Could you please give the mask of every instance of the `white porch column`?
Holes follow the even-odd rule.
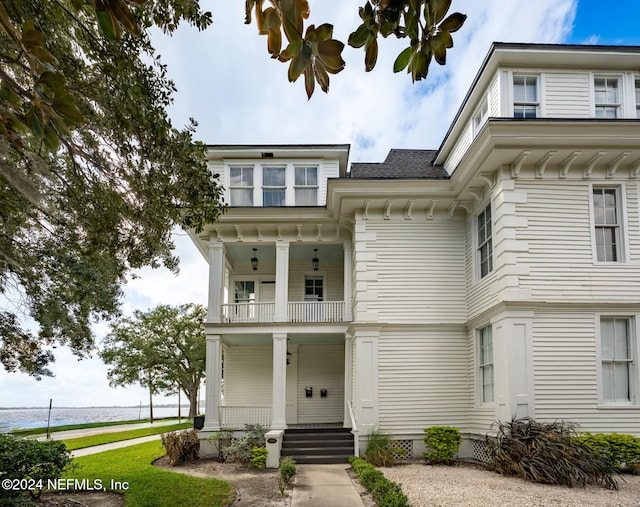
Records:
[[[286,364],[287,338],[287,334],[273,334],[273,369],[272,392],[272,415],[271,430],[286,429]]]
[[[276,244],[276,272],[275,295],[275,309],[274,322],[286,322],[288,319],[288,285],[289,263],[289,242],[278,241]]]
[[[224,250],[223,243],[211,234],[209,242],[209,281],[208,304],[208,311],[207,320],[213,323],[217,323],[221,322],[221,305],[223,301],[224,275]]]
[[[344,380],[344,419],[343,426],[346,428],[352,428],[352,423],[349,408],[349,404],[352,399],[352,357],[353,359],[352,349],[353,337],[349,334],[345,334],[345,357]]]
[[[206,340],[206,388],[205,411],[205,423],[202,431],[209,431],[213,432],[220,431],[219,407],[221,403],[221,382],[222,366],[221,339],[221,335],[207,335]]]
[[[350,323],[353,319],[352,314],[352,246],[350,241],[348,241],[343,243],[344,260],[344,293],[343,298],[345,306],[344,309],[344,320]]]

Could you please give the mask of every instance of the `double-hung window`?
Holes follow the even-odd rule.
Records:
[[[620,92],[619,79],[616,77],[594,77],[595,107],[595,114],[596,118],[614,119],[619,116],[620,105]]]
[[[640,77],[636,77],[635,82],[635,98],[636,114],[636,118],[640,119]]]
[[[620,262],[622,259],[620,197],[619,187],[594,187],[592,191],[593,193],[593,206],[594,232],[596,252],[596,259],[600,262]]]
[[[253,206],[253,181],[254,167],[230,167],[230,202],[231,206]]]
[[[514,75],[513,80],[514,104],[514,118],[537,118],[539,109],[538,88],[538,78],[534,75]]]
[[[323,301],[323,276],[305,276],[305,301]]]
[[[295,189],[295,205],[300,206],[314,206],[318,204],[318,174],[317,176],[318,168],[316,167],[295,167],[295,179],[294,183]]]
[[[636,374],[635,367],[632,325],[631,319],[627,317],[617,317],[613,318],[600,318],[602,398],[603,403],[631,403],[634,399],[634,391],[636,387],[634,378]]]
[[[478,330],[478,379],[480,395],[479,398],[481,403],[490,403],[494,402],[494,366],[493,351],[492,328],[489,326]]]
[[[479,132],[488,118],[488,105],[487,100],[488,99],[484,98],[481,103],[479,107],[474,114],[472,118],[472,124],[473,136],[475,137]]]
[[[480,278],[483,278],[493,270],[492,234],[491,203],[477,216],[477,255]]]
[[[286,171],[285,167],[263,167],[263,174],[262,186],[263,196],[263,206],[285,206],[285,201],[286,190],[285,175]]]

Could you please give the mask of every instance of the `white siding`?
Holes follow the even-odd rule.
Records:
[[[310,270],[310,262],[306,265],[296,264],[290,265],[289,280],[289,301],[298,302],[304,300],[304,289],[305,275],[314,276],[323,276],[324,288],[324,301],[342,301],[344,297],[344,268],[342,263],[334,263],[322,262],[318,272]]]
[[[224,349],[224,405],[270,406],[272,402],[272,346],[235,346]]]
[[[640,408],[603,408],[598,406],[596,339],[596,331],[597,319],[593,312],[575,311],[549,311],[536,313],[533,329],[534,343],[535,386],[536,410],[537,419],[551,421],[561,419],[580,424],[580,431],[601,432],[622,432],[640,435]]]
[[[339,165],[337,160],[324,160],[319,166],[319,172],[318,176],[319,180],[318,197],[318,205],[324,206],[326,203],[327,178],[337,178],[339,175]]]
[[[545,117],[560,117],[571,118],[592,117],[591,102],[590,73],[586,72],[568,72],[564,73],[556,72],[546,72],[544,81],[545,87],[542,96],[544,100]]]
[[[488,102],[488,117],[499,117],[501,114],[501,105],[500,82],[500,73],[496,73],[491,82],[488,88],[488,94],[487,98]]]
[[[473,134],[471,126],[471,121],[469,121],[457,140],[450,154],[445,161],[444,164],[445,169],[450,176],[453,173],[460,161],[467,151],[473,140]]]
[[[422,438],[423,428],[434,425],[450,425],[465,429],[467,418],[469,384],[468,379],[468,358],[466,348],[466,332],[461,326],[459,330],[452,328],[426,326],[419,330],[406,328],[386,329],[380,335],[378,352],[379,362],[379,426],[382,431],[412,435],[416,438]]]
[[[321,345],[317,344],[301,344],[298,349],[298,381],[297,385],[298,407],[298,423],[328,423],[343,422],[344,416],[344,344]],[[312,398],[306,398],[304,389],[307,385],[313,388],[313,394]],[[321,389],[327,389],[327,397],[321,397]]]
[[[459,215],[450,220],[443,214],[439,214],[431,220],[420,218],[405,220],[403,215],[393,215],[390,220],[371,218],[366,222],[366,235],[359,237],[356,232],[357,251],[359,256],[357,287],[362,287],[361,283],[366,283],[366,290],[358,293],[358,298],[366,298],[368,313],[377,314],[379,323],[460,323],[464,321],[465,309],[464,293],[465,289],[464,266],[464,221]]]

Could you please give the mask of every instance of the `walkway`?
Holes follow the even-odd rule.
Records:
[[[342,464],[334,465],[298,465],[292,496],[291,507],[363,507],[364,503],[352,482],[346,471],[349,466]]]

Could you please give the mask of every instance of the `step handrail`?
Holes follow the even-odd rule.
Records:
[[[347,402],[349,414],[351,421],[351,432],[354,437],[354,455],[359,458],[359,431],[357,427],[357,423],[351,400]]]

